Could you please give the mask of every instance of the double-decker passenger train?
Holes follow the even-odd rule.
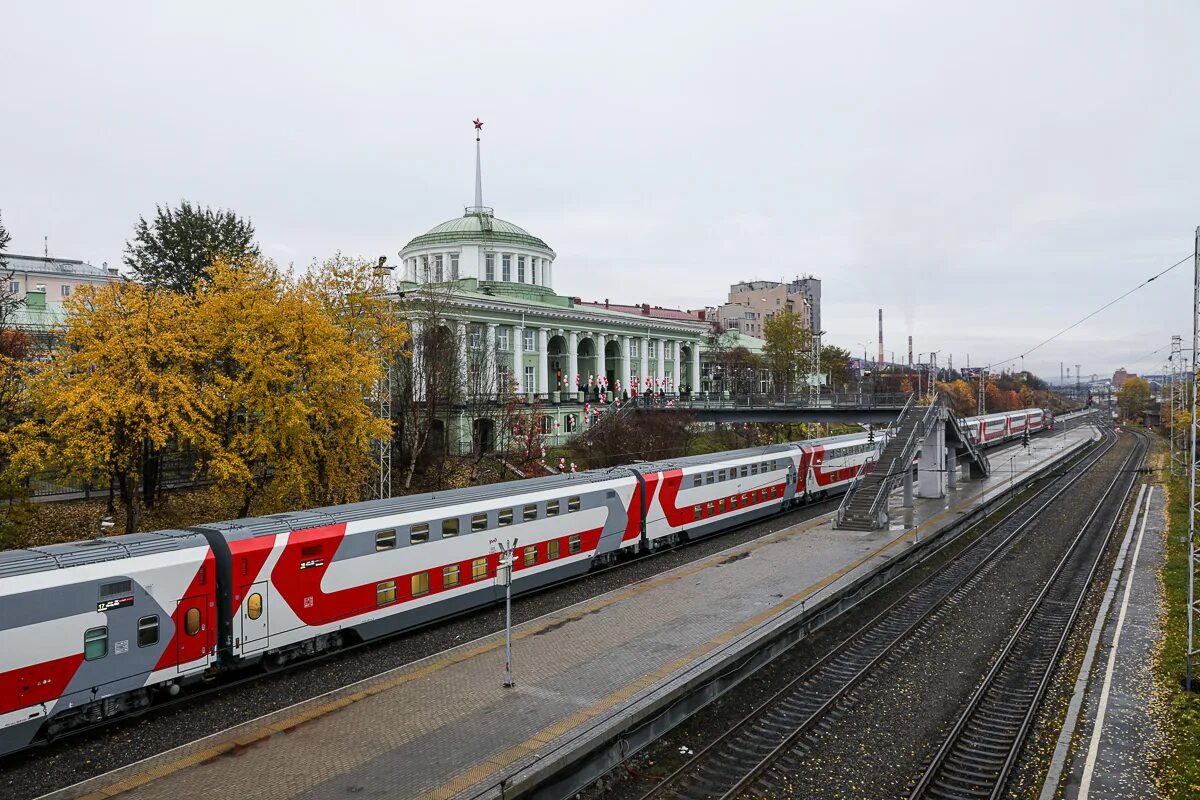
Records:
[[[505,590],[496,585],[500,539],[515,543],[514,591],[528,591],[587,572],[629,554],[659,549],[733,528],[802,503],[840,493],[875,459],[884,442],[862,433],[740,450],[196,526],[0,552],[0,755],[64,732],[144,708],[203,679],[259,663],[273,669],[295,659],[405,630],[497,601]],[[988,446],[1051,427],[1050,414],[1035,409],[964,420],[975,442]]]

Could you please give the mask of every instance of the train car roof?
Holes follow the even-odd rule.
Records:
[[[159,531],[145,532],[4,551],[0,551],[0,578],[18,575],[123,559],[208,545],[207,540],[198,532],[168,529]]]
[[[374,500],[243,519],[201,524],[195,527],[222,532],[227,538],[236,539],[303,529],[422,510],[444,508],[451,504],[494,499],[530,492],[577,486],[582,490],[590,484],[632,476],[632,470],[623,466],[604,470],[594,470],[507,481],[487,485]]]
[[[767,445],[730,451],[725,451],[654,461],[641,462],[630,465],[634,470],[654,472],[681,467],[712,464],[726,461],[763,456],[792,451],[793,445],[785,443],[781,444]]]

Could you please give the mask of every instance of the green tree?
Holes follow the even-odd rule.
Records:
[[[801,385],[801,376],[810,371],[811,353],[811,334],[800,315],[786,311],[779,311],[766,320],[763,327],[765,343],[763,354],[767,367],[771,374],[776,391],[793,392]]]
[[[0,269],[7,268],[7,262],[3,256],[3,252],[7,249],[8,245],[11,240],[11,236],[3,224],[2,216],[0,216]]]
[[[820,371],[829,375],[829,385],[835,388],[844,388],[848,386],[851,379],[849,366],[851,358],[850,352],[846,349],[830,345],[822,347],[820,361]]]
[[[124,262],[131,267],[139,280],[148,285],[184,293],[194,293],[197,283],[209,281],[212,264],[219,260],[235,264],[260,254],[254,239],[255,229],[249,220],[240,218],[234,212],[194,206],[185,200],[176,208],[157,206],[154,220],[150,223],[140,216],[132,240],[126,242]]]
[[[1147,409],[1150,403],[1150,387],[1146,381],[1137,377],[1129,377],[1122,385],[1118,395],[1118,405],[1125,419],[1131,421],[1142,415]]]

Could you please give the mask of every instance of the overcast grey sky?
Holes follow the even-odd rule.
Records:
[[[472,117],[484,119],[484,202],[556,249],[556,290],[586,298],[695,307],[720,303],[731,281],[812,273],[823,279],[825,339],[857,351],[875,342],[876,308],[885,309],[885,348],[901,356],[910,333],[918,351],[940,350],[978,364],[1015,355],[1190,252],[1200,210],[1197,176],[1200,5],[1194,2],[818,3],[657,4],[481,3],[26,3],[2,0],[3,131],[0,206],[15,251],[40,253],[45,235],[52,255],[116,264],[138,215],[184,198],[251,216],[267,256],[299,267],[335,252],[392,259],[409,238],[461,212],[473,199]],[[1026,366],[1056,379],[1060,360],[1101,374],[1123,365],[1142,372],[1162,362],[1171,333],[1190,335],[1190,262],[1026,360]]]

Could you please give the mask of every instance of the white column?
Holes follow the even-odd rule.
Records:
[[[412,344],[412,388],[414,400],[423,400],[425,394],[424,387],[423,348],[422,344],[423,324],[422,320],[411,320],[410,325],[410,332]]]
[[[569,375],[567,377],[567,391],[573,395],[576,391],[576,377],[578,373],[578,335],[576,331],[569,331],[568,334]]]
[[[514,325],[513,349],[514,377],[516,385],[516,393],[521,396],[527,391],[524,385],[524,363],[523,359],[524,351],[524,326],[520,324]]]
[[[630,388],[631,363],[630,356],[630,336],[621,336],[622,354],[622,373],[620,377],[622,385],[624,391],[628,392]]]
[[[693,393],[698,392],[700,388],[701,375],[700,371],[701,357],[700,359],[701,341],[699,339],[692,343],[692,377],[690,382],[690,386]]]
[[[658,339],[658,354],[656,371],[658,384],[656,385],[661,385],[665,375],[665,359],[666,339]]]
[[[548,352],[547,331],[545,327],[537,329],[538,373],[538,393],[544,395],[548,393]]]
[[[673,356],[673,390],[676,395],[680,393],[681,374],[682,342],[673,342],[674,353]]]
[[[496,348],[497,330],[497,324],[488,322],[486,326],[485,345],[484,372],[482,383],[485,387],[491,385],[495,387],[494,392],[500,396],[506,395],[508,386],[502,386],[499,380]]]
[[[469,326],[466,321],[460,320],[457,325],[457,344],[459,364],[458,367],[459,376],[458,374],[459,384],[465,398],[469,390],[468,381],[468,355],[467,342]]]
[[[639,370],[638,372],[639,382],[650,377],[650,364],[649,360],[650,347],[649,349],[650,338],[648,334],[644,334],[642,338]]]
[[[606,334],[599,333],[596,338],[598,350],[597,359],[597,386],[599,386],[599,381],[601,376],[606,376],[606,362],[605,351],[607,339]]]

